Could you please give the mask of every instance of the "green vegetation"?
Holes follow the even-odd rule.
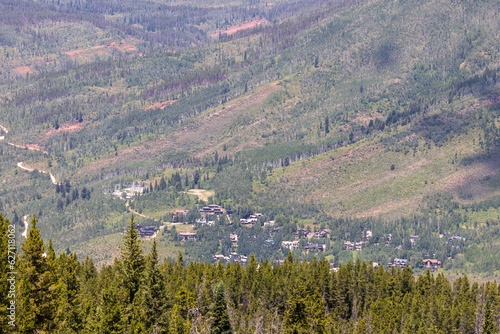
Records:
[[[89,1],[0,1],[0,191],[0,207],[14,223],[23,226],[23,216],[37,214],[42,237],[54,240],[55,251],[91,256],[97,264],[110,264],[120,252],[119,241],[133,211],[140,225],[166,226],[158,234],[158,256],[173,258],[181,249],[188,260],[212,261],[215,254],[256,254],[258,261],[284,259],[287,254],[280,241],[294,241],[297,228],[330,229],[324,256],[338,264],[357,259],[386,263],[396,257],[408,259],[417,272],[422,258],[438,258],[449,275],[464,272],[498,275],[499,188],[500,119],[498,73],[500,17],[493,0],[478,3],[443,0],[394,2],[380,0],[368,2],[276,1],[272,4],[258,1],[122,1],[115,3]],[[206,217],[215,222],[214,226],[198,225],[199,210],[210,203],[235,212],[232,216]],[[375,234],[361,251],[344,251],[343,243],[360,241],[369,229]],[[112,191],[124,191],[134,184],[144,188],[143,194],[121,199]],[[252,228],[243,227],[238,221],[260,211],[264,217]],[[304,252],[305,240],[293,253],[297,258],[311,260],[315,254]],[[179,242],[178,231],[197,233],[196,241]],[[467,239],[461,245],[446,243],[453,234]],[[262,223],[275,219],[279,232]],[[395,236],[388,245],[381,239],[389,233]],[[417,242],[409,244],[409,235],[420,235]],[[229,234],[240,236],[237,244],[231,242]],[[57,186],[43,171],[54,174]],[[177,210],[188,210],[186,215],[173,214]],[[109,301],[117,297],[109,291]]]
[[[463,332],[470,333],[481,328],[483,333],[499,333],[500,286],[495,283],[471,283],[465,275],[451,282],[441,274],[435,276],[429,272],[415,277],[410,267],[385,269],[357,260],[334,269],[325,259],[300,262],[289,254],[281,265],[265,261],[258,263],[253,254],[244,268],[240,263],[220,264],[185,262],[181,252],[175,261],[159,261],[155,242],[149,254],[145,255],[132,219],[129,228],[123,239],[123,249],[112,265],[97,269],[90,257],[80,262],[73,253],[56,255],[50,243],[46,250],[34,217],[31,230],[22,246],[23,252],[17,265],[16,304],[16,332],[28,333],[46,331],[57,333],[173,333],[186,333],[192,331],[207,333],[244,333],[256,331],[284,333],[413,333],[433,331],[443,333]],[[1,243],[5,246],[10,222],[0,214]],[[9,324],[1,322],[1,331],[13,331]],[[1,319],[5,319],[7,310],[4,306],[0,311]]]

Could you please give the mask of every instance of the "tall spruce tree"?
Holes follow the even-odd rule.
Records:
[[[55,311],[54,281],[53,268],[51,268],[45,255],[45,246],[41,237],[40,231],[37,227],[37,220],[34,215],[31,222],[31,228],[25,241],[21,247],[23,252],[19,258],[20,278],[20,289],[18,296],[20,299],[19,306],[19,329],[20,333],[50,332],[54,330],[55,325],[54,321]]]
[[[119,334],[123,333],[122,309],[119,301],[117,292],[111,275],[113,274],[111,270],[107,270],[104,281],[106,284],[103,288],[101,297],[100,312],[100,318],[99,331],[100,333],[115,334]]]
[[[213,302],[211,310],[213,321],[212,325],[210,329],[210,334],[230,334],[233,332],[231,326],[228,312],[227,305],[224,293],[224,286],[222,282],[221,282],[216,285],[214,293]]]
[[[71,252],[69,256],[63,253],[59,257],[57,262],[59,269],[59,281],[60,291],[59,295],[56,320],[60,333],[79,333],[82,328],[82,319],[80,295],[80,281],[78,278],[78,273],[80,266],[76,256]]]
[[[127,300],[129,304],[133,303],[136,294],[139,289],[144,269],[144,258],[142,253],[143,251],[139,234],[135,226],[133,215],[130,221],[129,229],[128,227],[124,240],[124,249],[121,255],[123,265],[122,272],[123,283],[126,290]]]
[[[158,322],[163,312],[165,312],[165,296],[164,291],[165,287],[164,283],[164,279],[159,269],[156,239],[154,239],[152,249],[146,260],[146,265],[143,283],[141,287],[142,291],[142,301],[141,305],[144,321],[146,328],[150,333],[153,330],[158,330]]]

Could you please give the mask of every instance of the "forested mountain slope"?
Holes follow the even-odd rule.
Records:
[[[451,267],[493,274],[500,246],[494,240],[499,221],[499,84],[499,8],[495,1],[378,1],[229,2],[225,3],[200,2],[126,1],[119,2],[71,1],[15,2],[1,1],[0,56],[0,122],[4,139],[0,140],[1,209],[18,223],[25,214],[38,214],[43,237],[54,239],[55,248],[100,257],[104,261],[119,253],[118,241],[132,210],[152,219],[141,223],[156,225],[173,220],[172,211],[186,208],[193,213],[188,220],[193,223],[203,205],[214,203],[235,211],[230,228],[221,222],[218,230],[196,232],[206,236],[206,247],[194,242],[187,257],[206,260],[218,252],[256,253],[259,258],[282,258],[287,254],[278,241],[291,239],[298,226],[331,228],[329,258],[343,262],[353,257],[382,262],[397,256],[411,258],[414,264],[433,254]],[[238,220],[258,211],[284,228],[277,235],[237,225]],[[343,242],[361,240],[366,230],[376,231],[374,241],[394,234],[393,246],[403,246],[398,250],[375,241],[360,253],[343,250]],[[177,241],[169,224],[162,233],[161,255],[173,256],[187,245]],[[143,195],[124,201],[111,194],[115,188],[121,189],[137,181],[149,190]],[[229,239],[229,232],[256,237],[257,242],[219,242],[216,236]],[[18,170],[18,163],[52,173],[61,185],[53,186],[47,174]],[[466,236],[470,244],[456,248],[445,242],[453,235]],[[206,202],[186,191],[192,188],[210,189],[212,196]],[[420,244],[404,244],[411,234],[421,235]],[[176,227],[193,232],[193,224]],[[472,260],[481,252],[485,262]],[[264,247],[271,236],[275,244]]]

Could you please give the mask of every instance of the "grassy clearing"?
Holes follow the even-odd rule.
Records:
[[[201,200],[207,202],[208,202],[209,198],[210,197],[214,196],[215,192],[213,190],[195,189],[189,189],[187,193],[188,195],[192,195],[196,196]]]

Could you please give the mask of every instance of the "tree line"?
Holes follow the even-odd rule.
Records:
[[[56,255],[50,241],[47,248],[40,235],[35,215],[31,222],[32,226],[17,258],[15,329],[10,324],[7,315],[7,258],[9,222],[0,215],[1,271],[0,315],[2,332],[39,333],[294,333],[498,333],[500,322],[500,287],[497,283],[471,284],[467,276],[459,277],[452,283],[441,274],[434,276],[429,272],[416,278],[410,267],[386,269],[357,261],[334,269],[325,259],[300,262],[289,254],[282,264],[274,264],[266,260],[259,264],[253,255],[246,266],[235,263],[185,263],[180,253],[176,261],[159,261],[155,241],[149,254],[145,254],[132,217],[123,241],[121,254],[112,265],[97,269],[90,257],[80,262],[73,253]]]

